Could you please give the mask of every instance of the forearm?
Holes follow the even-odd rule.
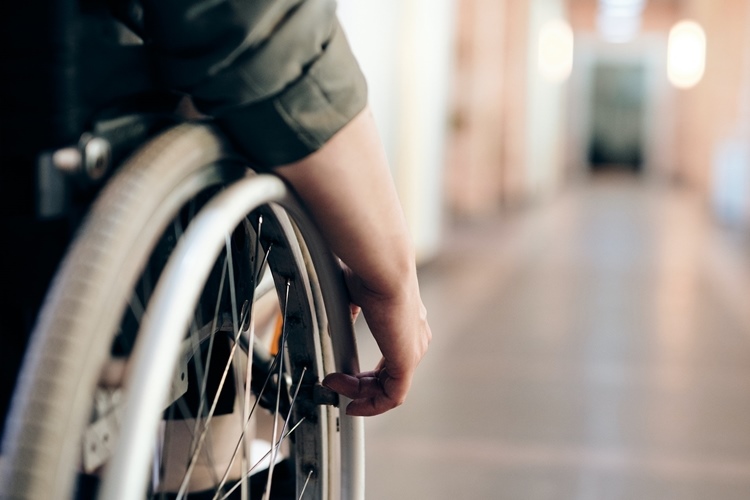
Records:
[[[372,114],[367,107],[319,150],[300,161],[276,169],[277,173],[287,180],[296,190],[314,217],[335,254],[363,280],[373,293],[385,295],[397,294],[406,286],[415,273],[412,241],[405,221]]]
[[[419,289],[413,245],[371,112],[367,107],[319,150],[301,161],[277,169],[278,173],[292,184],[318,224],[332,250],[344,263],[347,286],[353,303],[361,307],[365,320],[383,355],[375,370],[354,375],[333,373],[326,377],[324,384],[354,400],[346,409],[352,415],[378,415],[403,403],[409,390],[413,375],[428,347],[431,335]]]
[[[258,170],[273,169],[295,189],[333,251],[342,261],[351,302],[360,308],[384,356],[374,371],[355,375],[330,373],[325,383],[353,400],[348,409],[355,415],[379,414],[404,402],[415,370],[432,338],[419,292],[413,246],[378,133],[367,103],[367,84],[335,15],[335,0],[241,0],[206,4],[198,0],[145,0],[143,16],[162,78],[169,87],[189,93],[198,111],[211,116],[237,150]]]

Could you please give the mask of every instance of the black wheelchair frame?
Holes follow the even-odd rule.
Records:
[[[0,414],[4,417],[27,339],[48,286],[60,260],[92,202],[118,165],[139,145],[159,132],[181,120],[177,109],[182,96],[159,85],[152,55],[140,34],[134,4],[105,5],[101,2],[66,0],[45,0],[41,2],[13,2],[0,22],[0,62],[4,75],[0,82],[0,93],[6,97],[0,108],[0,209],[3,255],[0,272],[6,298],[0,308],[3,320],[0,329],[4,344],[0,393]]]

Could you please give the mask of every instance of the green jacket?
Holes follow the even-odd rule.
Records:
[[[365,107],[367,96],[366,83],[336,16],[336,0],[141,0],[143,25],[157,54],[161,76],[171,87],[189,93],[200,111],[214,117],[218,124],[257,167],[269,167],[297,160],[316,150]]]

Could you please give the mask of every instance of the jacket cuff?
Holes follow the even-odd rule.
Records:
[[[367,102],[367,84],[340,25],[336,21],[331,37],[321,55],[308,67],[303,75],[274,96],[259,101],[207,110],[227,134],[237,148],[258,168],[263,169],[297,161],[317,150],[359,113],[363,110]],[[198,97],[196,104],[200,109],[202,103]]]

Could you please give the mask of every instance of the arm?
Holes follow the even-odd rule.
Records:
[[[200,112],[212,116],[237,148],[259,169],[274,169],[296,189],[334,252],[342,261],[352,302],[359,306],[382,352],[382,360],[375,370],[353,377],[334,373],[324,381],[330,387],[354,400],[348,410],[355,415],[377,415],[404,402],[416,367],[427,349],[431,335],[419,293],[412,245],[372,115],[367,107],[367,84],[335,14],[336,0],[238,0],[234,2],[204,2],[200,0],[143,0],[144,19],[165,85],[189,93]]]
[[[371,112],[366,108],[320,149],[299,161],[279,167],[275,171],[292,185],[307,206],[335,254],[343,261],[346,281],[353,303],[360,308],[383,355],[382,360],[373,371],[362,373],[355,377],[338,373],[330,375],[323,382],[332,389],[354,400],[347,409],[348,414],[366,416],[380,414],[403,403],[410,387],[413,375],[431,340],[431,333],[419,292],[412,242],[391,177],[387,162]]]

